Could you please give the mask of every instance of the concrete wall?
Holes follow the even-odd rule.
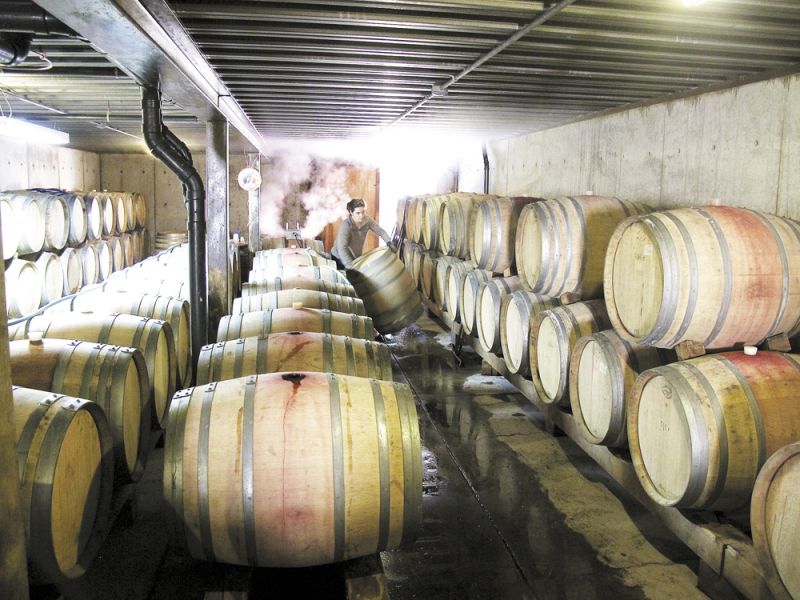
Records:
[[[614,195],[664,208],[715,203],[744,206],[794,218],[800,216],[800,76],[793,75],[622,112],[494,143],[490,145],[491,193],[507,195],[528,195],[548,197],[592,191],[597,194]],[[462,164],[460,182],[464,191],[474,191],[481,160],[471,158]]]
[[[100,175],[100,160],[98,154],[54,146],[34,144],[3,138],[0,156],[0,190],[25,189],[35,187],[59,188],[70,190],[86,190],[98,188]]]

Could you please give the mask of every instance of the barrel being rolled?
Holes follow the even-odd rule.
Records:
[[[513,198],[495,198],[476,204],[472,211],[468,231],[470,257],[480,269],[501,273],[511,268],[514,263],[515,237],[519,215],[525,205],[538,201],[539,198],[515,197]]]
[[[356,297],[355,289],[351,285],[333,282],[320,279],[310,279],[306,277],[277,277],[270,280],[264,280],[257,282],[246,282],[242,284],[241,295],[243,297],[291,289],[304,289],[344,296]]]
[[[150,404],[147,397],[146,367],[140,351],[130,348],[57,339],[44,339],[37,342],[24,340],[12,341],[9,346],[12,384],[79,397],[96,402],[107,416],[111,430],[114,459],[117,474],[124,479],[138,480],[143,471],[148,445],[147,437],[150,426]]]
[[[800,365],[795,355],[761,351],[755,357],[735,352],[708,355],[644,371],[636,380],[629,399],[628,418],[629,445],[634,467],[644,489],[658,504],[688,508],[722,510],[747,506],[758,472],[769,456],[786,444],[800,440],[800,405],[797,401],[797,391],[800,387]]]
[[[81,576],[95,557],[108,531],[111,506],[114,468],[111,433],[106,416],[100,406],[88,400],[12,385],[13,411],[20,478],[20,495],[26,534],[26,543],[32,574],[38,579],[53,581]]]
[[[390,248],[383,246],[374,249],[357,258],[347,272],[348,278],[363,301],[366,312],[373,320],[374,327],[381,333],[394,333],[416,321],[422,314],[423,310],[419,295],[413,283],[411,276]]]
[[[479,342],[484,350],[495,353],[501,349],[500,322],[501,303],[505,296],[520,289],[521,285],[518,275],[513,277],[495,278],[491,279],[482,284],[479,288],[477,297],[475,322]]]
[[[504,360],[510,372],[529,377],[531,368],[529,354],[530,332],[531,321],[541,312],[560,305],[559,300],[524,290],[519,288],[501,299],[499,322],[501,346]]]
[[[642,206],[613,197],[587,195],[554,199],[527,205],[522,211],[516,233],[515,253],[517,270],[526,289],[550,296],[559,296],[565,293],[575,293],[585,300],[602,297],[605,254],[611,237],[617,225],[628,217],[650,211],[650,207]]]
[[[171,326],[164,321],[125,314],[107,314],[88,312],[72,312],[59,315],[48,314],[34,317],[27,322],[25,328],[17,333],[17,339],[24,339],[29,332],[40,332],[43,337],[76,340],[127,347],[137,348],[144,358],[146,367],[145,375],[148,395],[153,405],[152,409],[159,424],[163,423],[169,401],[176,388],[176,377],[177,369],[174,339]]]
[[[176,541],[194,557],[226,563],[264,567],[300,567],[332,563],[379,552],[413,540],[420,528],[422,489],[420,441],[414,400],[409,386],[379,380],[319,373],[274,373],[235,379],[179,392],[171,405],[165,442],[164,495],[174,521]],[[240,481],[232,482],[233,473]]]
[[[750,514],[753,543],[767,583],[776,600],[788,600],[800,598],[800,568],[797,558],[800,553],[800,510],[800,443],[792,443],[782,448],[770,457],[760,471],[753,490]]]
[[[297,331],[317,332],[368,340],[373,340],[376,335],[371,317],[326,310],[307,308],[278,308],[224,316],[220,320],[217,336],[218,342],[248,337],[255,337],[278,333]]]
[[[569,406],[568,394],[569,362],[573,349],[579,338],[592,334],[610,327],[603,300],[591,300],[573,304],[556,307],[538,314],[531,323],[529,350],[532,378],[542,401],[548,404]]]
[[[707,348],[728,348],[741,344],[757,344],[769,337],[782,333],[793,335],[800,329],[800,225],[791,220],[747,209],[717,206],[682,208],[631,218],[620,224],[610,242],[605,264],[605,296],[614,328],[630,339],[668,349],[683,341],[700,342]]]
[[[388,380],[392,380],[391,359],[386,344],[323,333],[294,331],[239,339],[203,346],[198,360],[197,385],[257,374],[300,370],[331,373]]]
[[[593,444],[617,447],[627,447],[627,400],[636,378],[642,371],[667,364],[675,360],[674,355],[669,351],[640,344],[631,344],[613,330],[606,330],[579,339],[570,357],[570,400],[576,425],[585,439]]]
[[[243,297],[235,299],[232,306],[231,314],[259,311],[270,309],[291,307],[295,305],[326,310],[332,310],[360,315],[366,315],[364,302],[360,299],[348,296],[343,296],[310,290],[298,289],[290,289]]]

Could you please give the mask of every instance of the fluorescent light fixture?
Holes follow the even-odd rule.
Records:
[[[0,116],[0,136],[8,137],[34,143],[57,145],[61,145],[69,143],[69,134],[49,128],[11,117]]]

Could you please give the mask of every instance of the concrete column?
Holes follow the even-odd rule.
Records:
[[[20,485],[17,461],[15,426],[13,416],[9,351],[4,273],[0,271],[0,533],[0,598],[12,600],[25,600],[29,598],[25,538],[19,491]]]
[[[261,188],[248,192],[248,207],[249,215],[248,219],[249,227],[248,235],[249,243],[249,248],[251,252],[255,252],[261,249],[260,234],[260,194]],[[261,161],[260,156],[255,166],[261,174]]]
[[[216,331],[220,318],[230,312],[231,291],[230,270],[228,255],[229,237],[228,162],[229,127],[226,121],[207,122],[206,151],[206,187],[207,191],[206,212],[207,227],[206,232],[209,306],[209,331]]]

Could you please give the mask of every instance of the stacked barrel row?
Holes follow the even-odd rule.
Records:
[[[376,298],[360,297],[351,281],[326,256],[306,248],[282,248],[256,252],[251,270],[231,313],[220,320],[216,342],[203,347],[198,361],[196,387],[177,392],[171,406],[165,446],[164,495],[175,521],[176,542],[198,558],[240,565],[290,567],[337,562],[395,547],[414,538],[420,524],[421,496],[421,451],[414,399],[407,384],[394,383],[388,347],[375,341],[375,329],[390,330],[401,316],[402,307],[385,307],[366,316]],[[402,264],[383,248],[377,257],[362,256],[361,271],[350,271],[356,276],[377,259],[379,274],[399,280],[395,267]],[[231,476],[241,479],[232,485]]]
[[[0,218],[2,222],[3,256],[5,263],[7,308],[10,317],[25,316],[60,297],[74,293],[83,286],[105,280],[109,275],[141,260],[146,242],[145,237],[146,203],[140,194],[120,192],[69,192],[58,190],[24,190],[0,193]]]
[[[503,356],[509,371],[531,379],[542,401],[557,410],[572,411],[582,435],[591,443],[630,448],[632,461],[644,489],[658,503],[688,508],[733,510],[748,504],[759,467],[784,444],[800,439],[800,408],[791,391],[800,383],[798,360],[794,355],[762,351],[751,357],[736,349],[781,335],[795,337],[800,324],[800,227],[795,221],[749,210],[722,206],[651,212],[650,208],[614,198],[578,196],[529,203],[505,225],[508,232],[516,223],[514,257],[510,271],[480,270],[481,252],[507,233],[479,229],[496,209],[497,199],[474,198],[467,239],[470,261],[465,266],[441,255],[420,236],[421,245],[407,244],[407,262],[418,267],[421,288],[487,350]],[[435,273],[462,270],[458,303],[438,291]],[[686,352],[692,345],[723,352],[677,362],[675,346]],[[453,203],[451,198],[426,197],[414,209],[428,214],[431,202]]]

